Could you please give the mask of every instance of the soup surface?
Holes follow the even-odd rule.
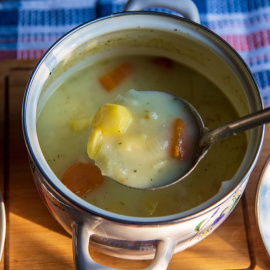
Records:
[[[162,58],[161,57],[143,56],[124,56],[100,61],[70,75],[56,90],[50,97],[40,112],[37,122],[37,131],[41,148],[48,163],[58,178],[62,179],[69,168],[79,163],[91,163],[87,153],[87,144],[90,131],[90,124],[99,107],[107,103],[111,103],[120,93],[122,95],[131,89],[142,90],[158,90],[172,93],[185,99],[193,105],[199,112],[206,126],[211,129],[238,117],[236,111],[228,99],[217,86],[193,70],[171,60]],[[161,216],[174,214],[188,210],[203,203],[219,192],[222,182],[231,179],[242,162],[247,146],[245,135],[240,134],[214,144],[207,154],[192,173],[179,183],[162,189],[154,190],[138,190],[124,186],[106,177],[90,188],[76,194],[91,204],[109,211],[126,215],[142,217]],[[132,71],[121,78],[111,87],[104,86],[100,78],[125,63],[132,67]]]

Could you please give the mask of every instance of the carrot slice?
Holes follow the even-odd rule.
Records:
[[[184,126],[184,122],[182,119],[178,118],[179,119],[176,119],[174,123],[173,136],[173,142],[171,150],[171,153],[172,157],[180,159],[183,159],[185,155],[184,145],[184,141],[183,139],[184,135],[184,131],[185,127]]]
[[[99,79],[104,88],[109,92],[113,90],[116,87],[130,75],[132,71],[132,68],[130,64],[128,63],[122,63],[114,68],[104,75]]]
[[[99,168],[93,164],[89,163],[84,163],[80,162],[75,164],[68,168],[64,175],[62,179],[63,184],[67,186],[67,188],[68,188],[77,195],[80,196],[89,191],[99,186],[103,183],[103,177]]]

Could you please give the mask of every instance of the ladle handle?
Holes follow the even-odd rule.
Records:
[[[200,142],[200,147],[204,148],[208,148],[209,147],[214,143],[218,141],[247,130],[264,124],[270,122],[270,108],[267,108],[267,109],[256,112],[248,115],[236,120],[226,124],[213,130],[206,132],[206,133],[203,137]]]

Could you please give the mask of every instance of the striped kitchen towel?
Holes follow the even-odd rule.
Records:
[[[122,11],[127,0],[5,0],[0,2],[0,61],[11,59],[39,59],[50,46],[62,35],[79,24],[92,19],[109,14]],[[199,10],[202,24],[215,32],[233,46],[239,53],[250,68],[257,83],[265,106],[270,106],[270,0],[193,0]],[[155,10],[166,12],[171,12],[171,11],[152,8]]]

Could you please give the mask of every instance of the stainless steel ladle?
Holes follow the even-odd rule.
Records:
[[[212,130],[209,130],[204,124],[201,117],[197,111],[190,103],[185,100],[181,98],[176,96],[179,99],[187,105],[193,113],[201,130],[201,134],[198,145],[198,153],[197,157],[194,162],[194,164],[187,173],[182,176],[176,180],[168,184],[170,185],[180,181],[183,179],[193,171],[200,161],[205,155],[213,144],[216,142],[250,129],[257,127],[266,123],[270,122],[270,108],[269,108],[252,113],[231,122],[227,123]]]
[[[200,161],[206,154],[212,145],[216,142],[250,129],[257,127],[266,123],[270,122],[270,108],[269,108],[252,113],[231,122],[227,123],[212,130],[209,130],[204,124],[203,120],[198,112],[189,102],[182,98],[175,95],[173,95],[174,97],[185,103],[190,110],[193,114],[197,121],[198,125],[200,129],[200,136],[198,144],[198,151],[196,157],[192,166],[188,171],[179,178],[171,182],[164,185],[156,186],[152,188],[146,188],[149,189],[157,189],[169,186],[178,182],[182,180],[190,174],[196,167]]]
[[[203,120],[198,112],[189,102],[182,98],[167,92],[165,93],[172,96],[174,100],[178,99],[180,102],[184,103],[193,115],[197,123],[200,134],[198,137],[197,146],[197,151],[194,156],[195,156],[194,161],[189,170],[179,177],[174,180],[167,182],[158,184],[154,182],[152,187],[142,188],[131,186],[128,187],[143,189],[152,190],[166,187],[176,183],[182,180],[188,176],[196,167],[200,161],[206,154],[212,145],[216,142],[237,134],[244,131],[251,129],[264,124],[270,122],[270,108],[258,111],[237,119],[237,120],[227,123],[212,130],[209,130],[204,124]],[[146,91],[154,92],[150,90]],[[123,185],[127,185],[122,183],[121,183]]]

